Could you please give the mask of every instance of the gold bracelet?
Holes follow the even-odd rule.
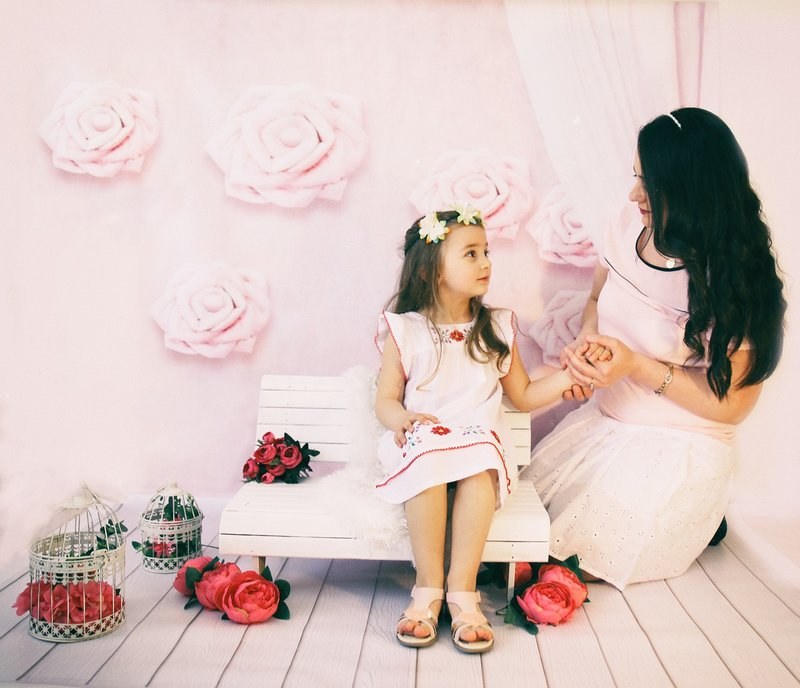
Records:
[[[667,371],[663,381],[659,388],[654,390],[655,395],[662,395],[665,391],[668,385],[673,381],[673,377],[674,367],[672,363],[667,363]]]

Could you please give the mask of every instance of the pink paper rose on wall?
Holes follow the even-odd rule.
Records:
[[[269,203],[288,208],[304,207],[317,198],[340,201],[348,179],[364,159],[368,139],[362,126],[361,105],[355,98],[345,95],[319,91],[304,83],[290,86],[274,86],[254,87],[244,92],[233,105],[225,122],[207,144],[207,151],[225,175],[226,193],[231,196],[252,203]]]
[[[564,346],[574,341],[580,329],[583,311],[590,291],[561,290],[547,304],[542,315],[530,329],[529,333],[543,351],[543,363],[551,366],[560,367],[559,358],[560,353]]]
[[[597,252],[586,229],[578,218],[564,188],[558,186],[553,188],[543,201],[541,206],[530,223],[528,229],[539,245],[539,254],[543,259],[555,263],[566,263],[581,267],[592,267],[597,259]]]
[[[453,203],[467,203],[480,210],[489,237],[514,239],[519,227],[533,208],[533,194],[527,162],[516,158],[495,156],[484,150],[468,152],[449,151],[440,156],[433,165],[427,176],[412,192],[410,199],[419,212],[424,214],[436,210],[446,209]]]
[[[39,128],[40,135],[51,149],[54,166],[65,171],[105,178],[112,177],[122,170],[137,172],[141,170],[145,155],[157,139],[159,130],[154,97],[148,92],[124,88],[110,82],[97,83],[74,83],[68,86],[58,99],[53,110]]]
[[[211,358],[223,358],[233,351],[252,352],[256,336],[266,323],[269,315],[269,303],[264,275],[254,271],[231,267],[223,263],[187,265],[179,269],[170,281],[163,294],[153,306],[151,312],[158,325],[163,329],[165,347],[181,353],[199,355]]]

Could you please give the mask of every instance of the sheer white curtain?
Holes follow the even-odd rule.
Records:
[[[633,156],[638,128],[655,116],[682,106],[697,105],[715,110],[717,105],[718,9],[715,2],[655,2],[580,0],[506,0],[508,21],[531,102],[549,157],[561,183],[566,187],[581,221],[598,244],[604,223],[626,205],[631,180]]]

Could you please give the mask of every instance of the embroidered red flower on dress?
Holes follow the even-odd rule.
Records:
[[[453,330],[450,334],[450,338],[455,341],[459,342],[464,340],[465,338],[464,334],[459,330]]]
[[[431,429],[431,433],[442,436],[448,434],[452,431],[450,429],[442,426],[436,426]]]

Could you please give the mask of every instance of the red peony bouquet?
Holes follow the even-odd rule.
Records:
[[[255,450],[245,463],[243,467],[243,478],[247,481],[255,481],[263,483],[271,483],[276,480],[280,480],[286,483],[297,483],[302,478],[306,477],[312,470],[309,464],[311,457],[319,455],[319,451],[309,448],[308,443],[302,444],[285,433],[279,440],[272,432],[266,432],[258,442]]]
[[[28,584],[23,592],[19,594],[13,607],[19,617],[28,611],[33,618],[51,623],[68,624],[82,624],[106,618],[123,607],[123,601],[119,594],[110,584],[102,581],[91,581],[52,585],[49,581],[39,580]]]
[[[290,613],[285,601],[290,592],[290,584],[284,580],[273,581],[269,566],[260,574],[254,571],[241,571],[236,563],[226,563],[218,559],[204,556],[189,560],[177,573],[173,587],[189,599],[185,606],[187,608],[198,602],[206,609],[222,611],[225,618],[241,624],[252,624],[261,622],[273,617],[280,619],[289,619]]]
[[[538,632],[537,624],[557,625],[570,619],[574,613],[583,603],[588,601],[588,590],[582,579],[579,569],[577,556],[573,556],[560,564],[534,564],[530,566],[530,578],[517,586],[517,594],[506,611],[506,621],[525,627],[532,635]]]

